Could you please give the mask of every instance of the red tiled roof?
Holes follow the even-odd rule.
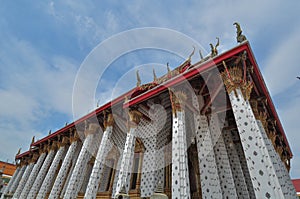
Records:
[[[294,186],[296,190],[296,192],[300,192],[300,179],[295,179],[293,180],[292,181]]]

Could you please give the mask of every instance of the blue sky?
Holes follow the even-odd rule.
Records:
[[[300,81],[295,78],[300,75],[299,66],[300,58],[298,54],[300,41],[299,1],[261,1],[255,0],[250,3],[243,1],[113,1],[73,1],[69,0],[59,1],[7,1],[1,1],[0,14],[0,131],[1,135],[0,146],[0,159],[12,161],[19,147],[24,151],[28,149],[33,134],[39,139],[48,134],[49,129],[56,130],[73,120],[72,105],[72,93],[76,74],[85,58],[98,44],[113,35],[133,28],[154,27],[168,28],[184,33],[198,42],[209,52],[209,43],[215,42],[215,37],[219,36],[221,40],[220,51],[229,49],[236,45],[233,22],[239,21],[251,45],[282,122],[294,154],[291,173],[293,178],[300,178],[300,144],[299,123],[300,101]],[[148,50],[142,52],[130,53],[123,59],[116,60],[101,81],[102,87],[98,88],[95,98],[100,99],[100,104],[110,99],[114,87],[114,96],[135,85],[135,81],[130,81],[125,77],[127,84],[115,86],[124,73],[131,71],[135,65],[141,65],[149,63],[161,63],[160,67],[169,61],[171,66],[181,63],[180,58],[161,52]],[[147,81],[147,73],[141,73],[142,81]],[[158,74],[162,74],[163,70],[158,68]]]

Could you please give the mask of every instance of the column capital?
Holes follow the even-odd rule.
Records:
[[[57,150],[60,146],[59,147],[59,142],[57,141],[53,141],[51,145],[49,145],[48,152],[50,152],[52,150]]]
[[[185,103],[187,99],[187,95],[182,91],[173,91],[170,89],[169,88],[169,93],[172,106],[172,111],[174,115],[175,113],[175,116],[178,111],[180,112],[184,110]]]
[[[59,147],[65,146],[69,144],[70,142],[70,138],[65,136],[63,137],[61,142],[59,142]]]
[[[106,118],[104,115],[104,123],[103,124],[105,129],[110,126],[113,126],[114,122],[114,119],[112,113],[109,113]]]
[[[76,142],[76,141],[80,140],[80,138],[78,133],[75,129],[74,131],[74,134],[70,136],[69,141],[70,139],[70,143]]]
[[[242,67],[235,66],[228,69],[227,70],[227,66],[225,71],[221,73],[221,78],[222,78],[226,88],[228,94],[234,91],[236,96],[237,96],[236,89],[241,89],[241,91],[245,100],[249,100],[250,99],[250,95],[252,91],[253,86],[252,82],[248,81],[247,81],[242,77],[244,76],[243,71],[241,68]],[[222,63],[225,65],[225,62]]]
[[[29,161],[29,163],[35,163],[38,159],[40,154],[36,153],[34,153]]]
[[[90,135],[96,133],[96,132],[100,126],[99,125],[98,123],[91,123],[88,125],[88,127],[84,132],[86,138],[89,134]]]
[[[137,110],[133,109],[130,109],[128,112],[129,120],[128,125],[129,123],[129,128],[134,127],[135,127],[139,124],[140,120],[143,115],[142,113]]]

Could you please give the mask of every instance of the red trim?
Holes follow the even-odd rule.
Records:
[[[16,156],[15,159],[18,159],[22,157],[30,154],[30,151],[27,151],[23,153]]]

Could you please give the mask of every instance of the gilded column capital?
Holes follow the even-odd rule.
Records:
[[[179,111],[179,112],[184,110],[186,99],[187,101],[187,95],[182,91],[175,91],[175,92],[169,89],[170,98],[172,106],[172,111],[174,115],[175,113],[175,116],[178,111]]]
[[[114,119],[112,114],[110,112],[105,119],[104,117],[104,123],[103,124],[105,129],[109,126],[113,126],[114,122]]]
[[[221,73],[221,78],[222,78],[226,88],[227,92],[230,93],[233,91],[234,91],[236,96],[237,96],[236,89],[241,89],[241,91],[245,100],[249,100],[250,99],[250,95],[252,91],[253,86],[252,82],[244,80],[243,77],[244,76],[243,71],[241,68],[242,67],[235,66],[230,68],[225,67],[226,69],[225,71]],[[224,66],[226,66],[225,62],[223,61]]]
[[[29,161],[29,163],[35,163],[39,157],[41,155],[37,153],[34,153]]]
[[[86,137],[89,135],[96,133],[96,132],[100,126],[99,125],[98,123],[91,123],[87,126],[89,127],[84,131],[85,138]]]
[[[74,134],[70,136],[69,141],[70,139],[70,143],[76,142],[76,141],[80,140],[80,139],[79,135],[77,131],[74,131]]]
[[[59,142],[55,141],[53,141],[51,145],[48,145],[48,152],[50,152],[52,150],[57,150],[59,147]]]
[[[129,128],[136,127],[138,125],[143,114],[137,110],[133,109],[132,109],[128,111],[129,120],[128,125],[129,123]]]
[[[69,138],[65,136],[61,139],[63,140],[59,143],[59,147],[65,146],[69,144],[70,142],[70,138]]]

